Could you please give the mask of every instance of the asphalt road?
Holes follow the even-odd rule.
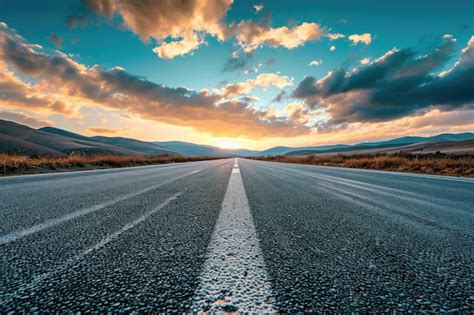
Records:
[[[474,180],[457,178],[264,162],[241,159],[221,160],[145,167],[0,178],[0,314],[12,311],[42,312],[63,311],[119,312],[142,311],[162,312],[235,311],[279,312],[324,311],[330,312],[455,311],[470,313],[474,312]]]

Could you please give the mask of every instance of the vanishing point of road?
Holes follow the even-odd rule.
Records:
[[[12,311],[33,312],[199,312],[203,311],[248,312],[395,312],[420,311],[473,313],[474,309],[474,180],[459,178],[265,162],[243,159],[224,159],[170,165],[9,177],[0,179],[0,314]]]

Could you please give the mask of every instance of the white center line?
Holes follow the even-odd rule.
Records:
[[[57,225],[84,215],[89,214],[113,205],[133,197],[137,196],[178,180],[201,171],[200,169],[177,177],[143,189],[138,191],[121,196],[115,199],[106,201],[102,203],[73,212],[60,217],[48,220],[25,229],[14,231],[8,234],[0,236],[0,245],[6,244]]]
[[[200,279],[200,283],[195,295],[192,310],[194,312],[206,311],[211,313],[216,312],[275,312],[272,302],[273,300],[269,278],[265,268],[265,264],[250,211],[237,160],[236,160],[231,174],[218,220],[208,248],[207,259],[204,264]]]

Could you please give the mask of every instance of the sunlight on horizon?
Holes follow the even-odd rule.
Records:
[[[214,145],[222,149],[241,149],[242,147],[240,143],[239,144],[237,139],[229,138],[219,138],[217,139],[213,139],[213,141]]]

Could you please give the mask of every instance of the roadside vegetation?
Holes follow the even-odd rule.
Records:
[[[24,174],[32,174],[52,172],[85,170],[113,168],[173,163],[199,161],[217,159],[212,157],[165,156],[123,156],[108,154],[87,155],[77,154],[71,154],[67,156],[61,157],[41,156],[43,157],[32,157],[25,155],[18,155],[0,154],[0,176]]]
[[[266,161],[318,165],[354,168],[359,168],[381,170],[407,172],[455,176],[474,177],[474,155],[469,154],[461,155],[437,153],[435,154],[412,154],[401,153],[397,154],[355,155],[313,155],[296,157],[288,156],[260,157],[253,158],[253,159]]]

